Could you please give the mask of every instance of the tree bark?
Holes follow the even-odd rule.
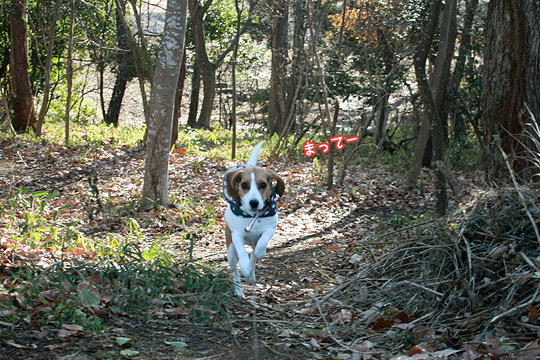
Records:
[[[451,62],[454,55],[455,43],[457,35],[457,0],[446,0],[442,18],[438,51],[434,67],[434,73],[431,80],[431,85],[436,106],[443,129],[444,142],[448,143],[448,130],[446,106],[447,100],[447,92],[451,69]]]
[[[208,8],[212,4],[213,0],[209,0],[202,6],[198,0],[189,0],[190,17],[191,21],[196,60],[196,65],[201,77],[203,84],[203,101],[196,126],[200,128],[209,128],[214,102],[216,91],[216,70],[222,63],[226,57],[234,48],[235,44],[239,41],[240,37],[247,29],[251,21],[255,3],[254,1],[250,1],[250,6],[248,18],[227,48],[218,56],[214,62],[211,62],[206,51],[206,44],[204,32],[204,16]]]
[[[168,194],[168,167],[172,127],[172,121],[174,110],[174,99],[184,50],[187,14],[187,0],[169,0],[167,4],[166,16],[162,42],[159,50],[150,105],[150,120],[148,126],[148,132],[144,182],[141,202],[140,206],[142,210],[147,210],[157,205],[168,207],[169,203]]]
[[[294,0],[294,10],[293,14],[294,18],[293,47],[295,53],[292,60],[291,67],[290,81],[287,86],[288,87],[286,101],[286,106],[287,112],[285,118],[285,122],[286,126],[280,129],[280,137],[290,132],[296,129],[297,116],[296,111],[297,107],[295,103],[300,101],[298,95],[302,87],[306,57],[304,47],[306,35],[306,7],[305,0]],[[337,45],[341,49],[341,43]],[[282,130],[287,130],[284,134]]]
[[[268,116],[268,130],[270,134],[279,133],[279,130],[284,126],[286,118],[286,77],[287,73],[286,68],[286,63],[288,48],[287,38],[288,32],[288,3],[283,0],[277,0],[272,2],[272,25],[271,48],[272,53],[271,66],[270,94]]]
[[[422,93],[422,86],[425,82],[429,91],[429,97],[428,102],[423,96],[422,99],[425,107],[434,102],[429,84],[425,68],[425,64],[430,47],[431,48],[437,25],[442,5],[441,0],[435,0],[432,6],[429,19],[425,29],[423,33],[423,37],[414,56],[414,67],[424,74],[425,79],[421,77],[417,74],[421,95]],[[424,153],[426,152],[426,147],[431,136],[431,129],[432,127],[431,116],[426,115],[426,111],[430,109],[427,107],[421,114],[421,123],[410,172],[409,173],[407,179],[408,186],[414,186],[418,178],[423,162]],[[426,85],[423,89],[426,90]]]
[[[383,55],[383,60],[385,65],[383,83],[377,90],[377,96],[379,103],[379,110],[375,126],[374,143],[377,152],[382,147],[387,138],[386,132],[387,122],[389,115],[389,100],[393,76],[394,54],[389,45],[386,39],[386,35],[382,29],[378,28],[377,31],[379,41]]]
[[[237,61],[239,45],[238,40],[235,44],[233,51],[232,76],[232,106],[231,123],[232,131],[231,154],[231,158],[233,161],[236,157],[237,129],[237,84],[236,79]],[[236,32],[240,33],[241,28],[241,24],[242,12],[239,4],[239,0],[235,0],[235,7],[237,15]]]
[[[49,34],[48,39],[44,39],[44,45],[46,53],[46,57],[45,62],[42,66],[44,70],[44,85],[43,96],[39,113],[36,125],[36,129],[35,133],[37,137],[41,137],[42,128],[49,106],[49,101],[51,90],[51,74],[53,54],[53,50],[56,34],[56,28],[59,16],[59,12],[61,3],[61,0],[56,0]]]
[[[203,19],[208,7],[212,4],[213,0],[209,0],[202,6],[198,0],[189,0],[189,6],[191,17],[191,26],[196,56],[196,65],[200,75],[203,85],[203,101],[198,120],[196,126],[200,128],[210,128],[210,118],[215,97],[216,82],[215,77],[215,67],[209,59],[206,47],[206,42],[204,32],[204,23]]]
[[[171,148],[175,145],[178,139],[179,125],[179,121],[181,114],[182,99],[183,95],[186,75],[186,48],[184,47],[182,60],[178,82],[175,95],[174,107],[173,120],[173,124],[171,140]]]
[[[506,164],[499,151],[499,146],[508,157],[510,167],[522,180],[528,178],[527,168],[530,164],[527,159],[530,155],[523,146],[522,135],[529,119],[529,109],[538,122],[540,118],[540,69],[539,65],[540,33],[540,4],[533,0],[499,0],[489,2],[486,29],[483,83],[484,85],[482,103],[483,113],[481,121],[484,132],[484,143],[486,150],[484,161],[487,179],[496,183],[506,181],[509,174],[505,168]]]
[[[195,65],[193,70],[191,82],[192,86],[190,98],[189,111],[187,123],[187,126],[194,128],[197,126],[197,117],[199,104],[200,92],[200,88],[201,80],[199,71],[196,63],[198,59],[195,59]]]
[[[437,23],[438,16],[440,12],[441,0],[436,0],[432,6],[428,29],[425,33],[424,38],[420,44],[414,56],[414,67],[417,80],[422,99],[425,109],[425,113],[432,131],[433,145],[434,155],[435,161],[439,160],[444,162],[444,140],[443,129],[438,112],[435,101],[425,68],[428,55]],[[437,168],[435,168],[436,181],[435,185],[437,202],[436,207],[437,214],[441,216],[445,214],[448,200],[447,199],[446,180],[443,173]]]
[[[135,67],[139,83],[139,87],[141,92],[141,98],[143,105],[143,110],[145,118],[145,124],[147,125],[149,121],[149,109],[148,100],[145,83],[145,71],[149,72],[147,77],[150,79],[150,89],[153,77],[153,66],[150,55],[149,57],[147,44],[144,37],[142,23],[136,2],[135,0],[129,0],[136,22],[138,31],[137,32],[140,43],[140,48],[143,51],[146,68],[144,68],[141,62],[141,57],[139,57],[139,47],[134,37],[126,20],[125,11],[122,15],[121,19],[128,38],[132,55],[133,63]],[[116,0],[117,4],[123,0]]]
[[[456,100],[459,96],[460,90],[460,86],[465,70],[466,61],[471,51],[471,33],[475,15],[479,0],[468,0],[466,6],[465,14],[462,28],[458,55],[452,76],[450,80],[449,92],[450,102],[450,107],[449,111],[451,119],[454,119],[453,128],[453,137],[459,139],[465,135],[465,126],[464,117],[457,112],[457,107]]]
[[[132,61],[132,55],[128,33],[130,30],[126,26],[124,21],[125,7],[125,0],[118,0],[116,3],[116,25],[118,45],[117,58],[117,75],[111,98],[106,116],[104,120],[106,124],[118,126],[120,111],[125,91],[129,78],[130,68]]]
[[[456,17],[457,15],[457,5],[456,0],[445,1],[440,30],[438,50],[434,66],[434,70],[430,80],[431,86],[436,108],[443,128],[443,138],[446,145],[448,142],[447,107],[447,90],[450,74],[450,67],[454,52],[455,42],[457,35]],[[430,136],[426,145],[422,159],[422,166],[431,167],[433,155],[433,137],[430,130]]]
[[[75,8],[75,0],[70,0],[71,13],[70,14],[70,24],[68,50],[66,71],[67,89],[67,96],[65,110],[65,144],[68,145],[69,144],[70,130],[70,118],[71,102],[72,94],[73,72],[73,46],[74,30]]]
[[[36,123],[36,115],[33,102],[33,97],[29,77],[27,29],[25,23],[25,19],[27,15],[27,0],[12,0],[12,10],[10,18],[11,58],[10,87],[13,106],[13,118],[12,122],[13,128],[17,133],[23,133],[30,127],[34,127]]]

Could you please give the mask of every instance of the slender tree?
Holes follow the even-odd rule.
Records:
[[[284,127],[287,116],[286,106],[287,72],[288,36],[288,26],[289,2],[285,0],[272,1],[272,21],[271,50],[272,54],[271,67],[270,92],[268,115],[268,129],[270,134],[277,133]]]
[[[45,118],[49,108],[49,104],[51,93],[51,74],[53,63],[54,54],[53,51],[56,38],[56,29],[60,13],[61,0],[56,0],[48,34],[42,36],[42,40],[46,56],[43,63],[40,58],[40,64],[44,71],[44,85],[43,96],[41,101],[41,105],[37,121],[35,134],[39,137],[41,136],[42,128]],[[45,27],[45,23],[43,23],[43,34],[46,34]],[[40,48],[37,44],[38,40],[36,37],[36,48]],[[45,11],[45,10],[42,6],[42,10]]]
[[[439,115],[432,89],[427,77],[426,66],[426,62],[437,26],[442,4],[442,0],[435,0],[431,7],[430,17],[425,30],[423,38],[419,44],[413,60],[417,82],[425,109],[424,110],[425,119],[421,127],[425,129],[423,133],[424,137],[419,137],[415,155],[416,162],[418,161],[424,151],[421,147],[426,141],[432,131],[433,147],[435,161],[442,161],[444,164],[444,142],[443,127]],[[444,215],[447,207],[447,201],[446,178],[438,167],[434,169],[437,181],[435,185],[437,201],[436,210],[439,215]]]
[[[466,60],[470,57],[471,51],[471,41],[473,25],[479,0],[467,0],[465,12],[459,45],[458,55],[452,76],[450,80],[449,93],[450,100],[448,114],[451,119],[453,119],[453,134],[455,139],[459,139],[465,135],[465,123],[463,119],[463,115],[458,111],[458,101],[460,93],[460,85],[465,73],[465,68]]]
[[[125,0],[116,0],[116,31],[118,43],[117,60],[117,74],[115,84],[113,88],[113,92],[110,100],[108,110],[104,122],[110,125],[118,126],[119,116],[122,103],[125,91],[129,78],[130,68],[132,61],[132,55],[129,37],[129,30],[125,21],[124,22],[125,4]]]
[[[11,59],[11,69],[10,74],[11,88],[11,97],[13,105],[13,117],[12,124],[15,131],[19,133],[24,132],[29,128],[35,126],[36,122],[36,115],[33,102],[33,97],[29,77],[28,46],[27,38],[28,34],[26,26],[27,8],[27,0],[12,0],[12,5],[10,21]]]
[[[67,96],[65,110],[65,141],[66,145],[69,144],[70,128],[70,121],[71,99],[72,95],[73,73],[73,55],[72,57],[73,49],[74,28],[75,10],[75,0],[71,0],[70,3],[71,10],[70,21],[70,25],[68,45],[67,63],[66,68],[67,92]]]
[[[161,45],[159,50],[153,83],[152,93],[150,101],[150,117],[148,127],[147,147],[146,156],[144,182],[140,208],[146,211],[156,205],[167,207],[169,203],[168,194],[168,167],[174,109],[175,96],[184,50],[187,14],[187,0],[169,0],[167,4],[165,23]]]
[[[203,101],[200,111],[199,118],[196,123],[196,127],[203,128],[210,128],[210,122],[216,91],[216,71],[231,51],[232,51],[242,35],[246,32],[252,20],[252,16],[256,3],[254,0],[249,1],[248,15],[243,25],[226,48],[217,56],[213,62],[211,61],[206,48],[206,43],[204,27],[204,18],[209,8],[212,4],[214,0],[208,0],[203,4],[198,0],[189,0],[190,17],[193,36],[195,55],[195,65],[200,74],[200,78],[203,84]],[[190,117],[196,113],[198,103],[191,105],[190,112]],[[195,121],[190,118],[187,123],[192,125]],[[198,99],[198,96],[192,96],[192,100]],[[197,85],[195,82],[193,86],[193,92]]]

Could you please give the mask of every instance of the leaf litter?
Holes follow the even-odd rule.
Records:
[[[16,239],[28,218],[17,214],[0,218],[0,279],[4,285],[0,298],[1,341],[14,359],[30,349],[64,355],[80,351],[87,354],[116,354],[139,357],[152,349],[152,358],[169,359],[186,350],[198,358],[220,354],[222,358],[254,358],[244,350],[256,348],[264,359],[427,359],[464,358],[519,359],[534,358],[540,353],[538,342],[539,262],[538,245],[514,189],[486,191],[477,183],[478,173],[459,174],[468,202],[453,205],[454,213],[443,220],[430,217],[434,204],[432,180],[428,171],[423,172],[422,187],[410,189],[403,184],[405,169],[390,171],[381,165],[349,167],[344,189],[328,190],[320,185],[324,176],[308,162],[287,164],[275,161],[265,163],[283,176],[289,188],[280,203],[280,224],[266,255],[259,264],[257,285],[247,287],[248,301],[234,300],[228,306],[229,318],[211,326],[196,325],[188,315],[197,306],[199,294],[182,291],[182,282],[171,283],[171,295],[185,297],[184,306],[171,306],[166,297],[153,299],[146,307],[152,321],[144,322],[114,306],[115,293],[126,283],[92,274],[77,274],[77,283],[69,284],[70,277],[41,289],[41,305],[26,309],[12,274],[29,261],[44,271],[61,259],[72,264],[91,261],[108,246],[127,238],[149,254],[161,247],[175,259],[194,259],[229,276],[225,259],[222,215],[226,206],[220,195],[222,175],[232,162],[189,153],[184,147],[171,154],[170,187],[174,208],[138,213],[135,208],[142,187],[143,149],[124,146],[68,147],[12,140],[2,143],[0,194],[4,199],[27,187],[29,193],[59,191],[42,209],[32,207],[32,212],[55,222],[60,233],[74,229],[85,239],[101,240],[102,247],[79,242],[59,248],[50,232],[51,247],[44,249]],[[58,308],[65,289],[79,293],[79,317],[86,317],[85,325],[65,323],[56,328],[45,319]],[[89,322],[98,318],[106,319],[108,331],[91,332]],[[537,218],[537,191],[526,189],[531,213]],[[217,314],[200,307],[199,315],[211,318]],[[25,313],[30,321],[24,324],[16,320]],[[76,340],[80,338],[90,339],[83,346]],[[156,345],[156,337],[164,340]]]

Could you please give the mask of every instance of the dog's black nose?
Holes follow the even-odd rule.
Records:
[[[251,208],[255,209],[258,208],[259,202],[258,200],[254,199],[252,200],[250,200],[249,203],[251,207]]]

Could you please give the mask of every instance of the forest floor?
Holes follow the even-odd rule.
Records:
[[[3,141],[0,150],[0,195],[3,205],[0,221],[0,281],[5,286],[0,293],[0,359],[302,359],[398,359],[453,358],[504,358],[503,336],[489,336],[481,332],[461,336],[447,325],[430,326],[422,323],[422,336],[402,326],[425,314],[413,307],[399,307],[367,286],[351,287],[351,281],[369,265],[377,262],[410,228],[433,222],[434,198],[430,172],[424,172],[417,188],[405,186],[406,167],[395,163],[351,166],[348,171],[344,186],[330,191],[321,184],[325,172],[312,162],[289,163],[261,158],[262,164],[275,170],[285,179],[287,189],[279,204],[280,223],[266,255],[257,265],[257,283],[253,286],[244,285],[246,300],[227,295],[226,310],[203,310],[207,321],[199,321],[188,315],[190,309],[167,305],[166,297],[154,300],[147,313],[136,315],[107,306],[106,284],[87,288],[98,294],[97,304],[81,296],[90,293],[77,284],[81,302],[79,315],[103,319],[97,331],[92,331],[86,323],[59,319],[59,290],[50,285],[32,306],[26,304],[17,286],[23,283],[19,270],[31,263],[42,272],[63,256],[84,261],[93,261],[99,246],[77,245],[68,251],[51,245],[48,249],[32,245],[24,226],[28,213],[52,217],[62,230],[74,226],[85,239],[109,241],[131,237],[144,250],[159,242],[175,259],[190,259],[230,280],[224,245],[223,216],[226,204],[221,195],[222,176],[233,162],[180,148],[171,155],[169,188],[174,207],[142,213],[135,210],[142,189],[144,148],[104,144],[97,146],[66,146],[12,139]],[[16,206],[31,206],[31,211],[18,210],[13,204],[27,195],[12,195],[27,187],[27,194],[58,191],[45,205],[42,213],[27,202]],[[483,188],[479,172],[457,173],[466,197],[473,197]],[[511,344],[523,354],[531,339],[514,340]],[[404,302],[412,303],[422,289],[411,286]],[[182,293],[193,305],[198,294]],[[140,228],[133,230],[129,219],[135,219]],[[451,197],[451,208],[458,208]],[[376,284],[382,279],[371,276]]]

